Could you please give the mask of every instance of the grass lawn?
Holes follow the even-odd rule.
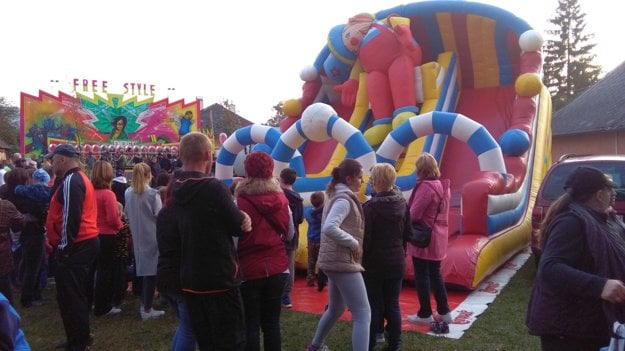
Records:
[[[535,272],[533,257],[530,257],[526,264],[519,270],[489,308],[479,317],[461,339],[457,340],[431,336],[415,332],[403,332],[402,337],[402,350],[539,350],[540,346],[538,338],[528,335],[524,322],[529,295]],[[135,297],[128,297],[118,316],[91,317],[91,327],[95,337],[94,350],[170,350],[170,342],[176,323],[175,319],[167,308],[165,317],[157,320],[141,321],[139,315],[139,300]],[[63,328],[52,288],[45,291],[45,297],[50,298],[51,302],[43,306],[26,309],[16,306],[22,318],[22,327],[33,350],[53,350],[56,343],[65,339]],[[314,333],[319,316],[286,310],[282,313],[283,350],[305,350]],[[332,331],[326,343],[332,351],[351,350],[351,324],[347,322],[339,322]]]

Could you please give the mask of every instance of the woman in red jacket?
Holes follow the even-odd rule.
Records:
[[[253,152],[247,156],[244,164],[247,177],[236,184],[235,194],[238,207],[250,216],[252,223],[252,231],[243,233],[238,242],[238,252],[240,263],[240,271],[242,279],[241,292],[245,309],[246,337],[247,337],[246,350],[260,350],[260,329],[262,329],[264,350],[281,350],[280,318],[282,293],[288,274],[288,258],[283,239],[287,239],[293,232],[287,199],[277,181],[272,177],[273,161],[269,155],[263,152]]]
[[[94,187],[98,213],[97,222],[99,231],[100,249],[96,262],[97,277],[95,284],[94,312],[96,316],[117,314],[121,312],[119,306],[122,301],[113,301],[115,293],[115,287],[120,286],[123,279],[123,262],[115,256],[116,235],[123,226],[120,212],[115,195],[110,188],[113,176],[113,169],[111,164],[105,161],[96,161],[93,167],[91,181]]]

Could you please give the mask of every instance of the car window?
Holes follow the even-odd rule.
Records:
[[[566,179],[573,170],[582,165],[581,163],[571,163],[569,164],[563,164],[555,166],[544,181],[542,193],[542,197],[546,200],[552,201],[556,199],[565,192],[563,188]],[[584,165],[591,166],[599,169],[610,177],[611,177],[618,187],[616,190],[617,195],[616,198],[617,201],[625,201],[625,162],[588,162],[583,164]]]

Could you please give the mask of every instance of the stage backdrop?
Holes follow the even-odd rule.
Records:
[[[90,96],[75,92],[75,96],[60,92],[55,96],[40,90],[38,97],[21,92],[20,128],[21,152],[29,156],[47,154],[49,147],[64,143],[71,143],[88,147],[93,150],[112,145],[119,148],[131,146],[135,149],[150,146],[178,144],[181,136],[191,131],[198,131],[200,127],[200,117],[201,100],[196,100],[186,104],[183,99],[170,103],[168,98],[154,102],[154,96],[142,97],[107,93]]]

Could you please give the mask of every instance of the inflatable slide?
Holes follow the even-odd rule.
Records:
[[[279,129],[256,124],[236,131],[224,143],[216,161],[216,177],[230,181],[235,157],[248,145],[259,144],[275,159],[275,176],[285,167],[294,167],[300,176],[294,186],[307,202],[311,193],[325,189],[332,168],[345,158],[358,159],[366,173],[377,161],[395,164],[398,184],[407,199],[416,183],[415,160],[421,152],[429,152],[438,159],[443,177],[450,179],[452,196],[449,217],[449,245],[447,257],[441,265],[446,284],[471,290],[530,242],[531,214],[537,189],[550,163],[551,98],[540,80],[542,37],[523,20],[500,8],[475,2],[443,1],[418,2],[399,6],[370,15],[360,13],[329,30],[328,41],[310,67],[303,70],[299,77],[304,81],[301,97],[284,102],[285,117]],[[299,263],[305,263],[306,224],[300,227]],[[360,194],[363,202],[371,189],[364,184]],[[413,278],[410,268],[406,278]]]

